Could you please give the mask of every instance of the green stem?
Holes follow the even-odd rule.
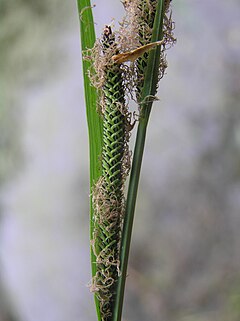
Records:
[[[131,239],[135,208],[142,161],[145,143],[148,122],[153,102],[149,101],[144,103],[141,108],[141,113],[138,127],[131,172],[129,183],[125,215],[122,238],[120,258],[121,266],[120,264],[121,275],[119,278],[118,283],[115,306],[114,308],[113,321],[121,321],[124,293],[126,279],[129,254]],[[158,78],[158,69],[160,58],[160,46],[150,52],[146,69],[146,73],[142,93],[142,102],[146,101],[148,96],[150,98],[155,95]],[[163,35],[163,26],[164,4],[164,0],[159,0],[158,2],[152,37],[151,41],[153,42],[162,39]]]
[[[120,269],[121,271],[121,275],[119,278],[118,283],[116,303],[114,311],[114,321],[120,321],[122,312],[123,301],[126,278],[129,253],[131,238],[134,215],[135,208],[139,181],[142,161],[145,143],[146,134],[147,126],[147,121],[139,123],[137,135],[131,172],[128,193],[126,207],[126,216],[122,235],[121,252],[121,265]]]

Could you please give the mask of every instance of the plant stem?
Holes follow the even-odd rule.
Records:
[[[138,127],[131,172],[129,183],[125,215],[122,237],[120,259],[121,263],[120,268],[121,272],[121,276],[119,277],[117,290],[115,307],[114,308],[113,321],[121,321],[124,293],[126,279],[129,254],[131,239],[135,208],[142,161],[146,137],[147,127],[153,101],[147,101],[147,97],[151,97],[155,95],[158,78],[158,69],[160,57],[160,46],[150,52],[145,76],[144,85],[142,92],[142,100],[143,104],[141,108],[141,113]],[[163,30],[164,0],[159,0],[158,3],[154,24],[153,33],[151,41],[154,42],[162,39],[163,35]]]

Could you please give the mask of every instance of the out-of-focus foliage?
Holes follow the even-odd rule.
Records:
[[[34,82],[38,81],[48,73],[53,72],[56,65],[56,54],[57,48],[49,45],[54,37],[59,37],[58,24],[62,28],[67,26],[70,12],[65,1],[28,1],[20,0],[14,1],[2,0],[0,3],[0,43],[1,47],[0,54],[0,124],[1,131],[0,146],[1,151],[0,158],[0,182],[2,183],[13,171],[20,161],[20,152],[19,143],[20,125],[22,121],[22,91],[26,89],[26,84],[33,86]]]
[[[43,76],[48,72],[54,70],[56,59],[56,49],[51,44],[53,39],[62,36],[62,30],[66,29],[69,22],[69,7],[66,2],[54,0],[50,1],[30,1],[18,0],[14,1],[2,0],[0,4],[0,37],[1,49],[0,54],[1,64],[0,68],[1,74],[1,82],[5,78],[14,78],[15,82],[17,79],[21,84],[26,78],[30,81],[34,80],[34,75],[39,77],[39,73]],[[16,89],[12,87],[12,92]],[[61,34],[58,30],[61,29]]]
[[[54,37],[59,37],[58,25],[61,25],[61,29],[68,26],[70,11],[64,1],[30,1],[18,0],[14,1],[0,0],[0,110],[0,126],[1,130],[0,141],[0,189],[2,192],[4,183],[8,182],[18,170],[23,169],[23,156],[21,144],[21,135],[23,131],[22,124],[24,117],[21,116],[25,112],[22,99],[27,85],[33,88],[34,83],[38,82],[56,67],[56,48],[50,45]],[[0,321],[7,321],[13,320],[12,312],[10,311],[7,296],[0,281]],[[2,217],[2,207],[0,203],[0,220]]]
[[[0,158],[0,187],[6,180],[10,178],[15,170],[18,163],[20,162],[21,154],[19,143],[19,120],[21,119],[21,115],[18,115],[15,107],[10,101],[6,101],[6,98],[0,94],[0,126],[1,130],[0,143],[0,151],[1,149]]]

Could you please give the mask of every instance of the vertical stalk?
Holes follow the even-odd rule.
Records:
[[[136,140],[133,158],[131,173],[129,183],[126,206],[125,216],[122,235],[120,258],[121,266],[120,264],[121,275],[119,278],[116,299],[116,304],[114,310],[114,314],[113,321],[121,321],[125,285],[126,279],[129,254],[135,208],[142,161],[145,143],[147,127],[148,122],[152,106],[153,101],[146,102],[148,97],[154,96],[158,80],[158,76],[160,56],[160,47],[158,47],[149,53],[144,81],[144,85],[141,94],[142,105]],[[164,1],[158,0],[156,12],[154,21],[153,32],[151,41],[154,42],[163,39],[163,27],[164,5]]]

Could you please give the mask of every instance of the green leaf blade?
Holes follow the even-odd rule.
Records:
[[[99,159],[102,149],[102,120],[97,111],[97,100],[98,98],[96,89],[92,86],[88,75],[88,71],[91,66],[90,62],[84,59],[82,54],[82,60],[83,74],[86,111],[88,127],[89,147],[90,169],[90,194],[93,186],[101,175],[102,171]],[[96,39],[91,4],[90,0],[77,0],[80,25],[80,35],[82,52],[93,47]],[[93,208],[92,201],[90,198],[90,238],[93,239]],[[91,249],[91,261],[92,275],[96,275],[96,257]],[[101,320],[100,308],[98,300],[95,295],[95,301],[97,316],[99,321]]]

